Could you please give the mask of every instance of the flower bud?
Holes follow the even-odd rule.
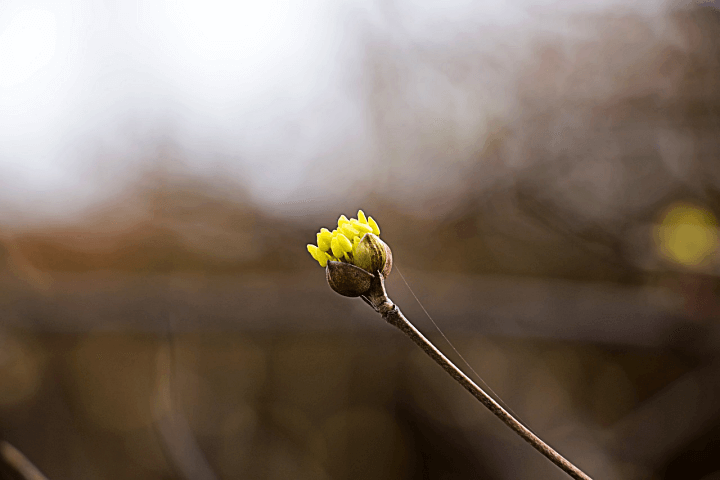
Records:
[[[392,254],[390,248],[379,238],[380,230],[375,220],[371,217],[366,217],[364,211],[358,210],[358,219],[348,219],[345,215],[341,215],[338,220],[338,227],[331,232],[323,227],[317,235],[317,245],[308,245],[308,251],[321,266],[327,269],[327,278],[334,290],[346,296],[356,296],[361,295],[370,280],[377,281],[376,275],[385,278],[390,273],[392,266]]]
[[[331,244],[331,249],[334,256],[338,258],[342,258],[344,253],[344,252],[338,240],[338,236],[334,236],[332,239]]]
[[[325,268],[329,260],[332,260],[332,257],[326,253],[321,251],[318,255],[318,257],[322,257],[317,259],[321,267]]]
[[[355,237],[360,235],[360,232],[356,229],[349,223],[347,224],[343,224],[339,229],[343,234],[345,236],[349,239],[353,239]]]
[[[327,262],[330,258],[328,255],[316,246],[311,244],[307,244],[307,249],[314,259],[319,263],[322,268],[326,267]]]
[[[378,237],[371,233],[364,235],[360,242],[354,248],[353,264],[368,272],[373,273],[379,272],[384,278],[388,276],[392,268],[392,253],[389,247]]]
[[[337,240],[340,247],[343,251],[345,253],[347,253],[352,252],[353,248],[353,244],[352,243],[346,236],[341,234],[337,236]]]
[[[358,220],[354,219],[351,219],[351,224],[352,228],[359,232],[360,237],[366,233],[372,233],[373,231],[371,227],[366,223],[363,223]]]
[[[379,227],[375,220],[371,217],[368,217],[368,224],[372,229],[372,233],[378,236],[380,235],[380,232]]]
[[[336,292],[344,296],[351,297],[357,297],[366,293],[370,290],[374,276],[368,272],[352,264],[342,262],[328,261],[326,269],[326,276],[329,286]]]
[[[320,232],[317,235],[317,242],[318,246],[321,250],[326,252],[330,250],[331,246],[332,234],[328,229],[322,228]]]

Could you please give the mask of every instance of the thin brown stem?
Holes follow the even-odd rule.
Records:
[[[19,450],[4,440],[0,442],[0,456],[3,460],[17,471],[25,480],[48,480],[35,465],[30,462]]]
[[[578,480],[592,480],[589,476],[565,458],[526,427],[500,405],[481,388],[477,385],[446,357],[425,337],[414,326],[390,300],[386,294],[382,277],[378,275],[370,292],[365,295],[369,304],[390,324],[398,328],[404,333],[452,377],[495,415],[532,446],[571,477]]]

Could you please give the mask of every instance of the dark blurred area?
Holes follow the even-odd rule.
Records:
[[[224,166],[204,173],[190,167],[196,154],[171,125],[149,132],[135,151],[109,160],[103,147],[93,165],[127,164],[124,175],[87,173],[108,188],[73,215],[30,218],[8,202],[0,236],[0,438],[15,447],[50,480],[67,479],[560,479],[566,476],[505,427],[409,342],[363,303],[335,295],[305,248],[321,226],[332,227],[341,213],[352,217],[359,207],[377,219],[399,269],[427,311],[482,379],[538,434],[595,479],[720,479],[720,140],[720,11],[711,5],[675,7],[648,14],[621,8],[546,17],[543,10],[527,10],[539,28],[522,32],[491,25],[454,33],[450,43],[418,40],[401,4],[391,2],[360,23],[352,89],[367,122],[365,150],[348,154],[337,144],[308,160],[298,188],[281,199],[260,196]],[[417,326],[465,370],[395,270],[387,281],[388,294]],[[6,465],[0,478],[20,478]],[[47,200],[61,211],[65,196]],[[14,178],[1,179],[11,191]]]

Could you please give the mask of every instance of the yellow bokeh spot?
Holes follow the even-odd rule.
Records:
[[[685,266],[700,266],[706,263],[713,254],[717,252],[719,243],[717,220],[711,212],[698,206],[683,203],[674,205],[667,210],[660,224],[655,230],[655,238],[662,256]]]

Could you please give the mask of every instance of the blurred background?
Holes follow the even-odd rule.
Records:
[[[0,7],[0,440],[18,450],[49,479],[562,479],[566,476],[511,432],[361,300],[339,297],[326,286],[324,272],[304,249],[320,228],[362,208],[377,219],[412,290],[470,365],[534,431],[596,479],[720,479],[720,141],[720,11],[716,3],[526,0],[233,2],[217,0],[5,0]],[[388,293],[412,321],[465,369],[395,271],[387,282]],[[2,446],[3,478],[16,479],[17,454]]]

